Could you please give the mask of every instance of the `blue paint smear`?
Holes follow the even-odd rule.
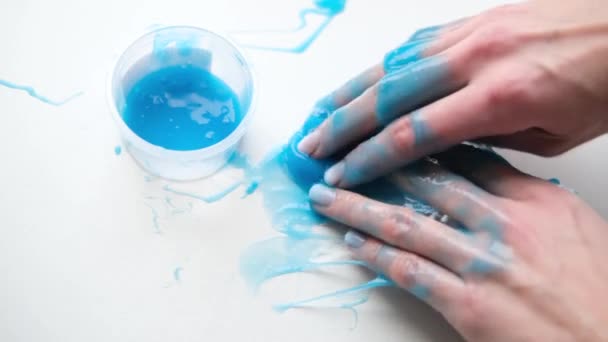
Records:
[[[315,8],[310,8],[304,9],[299,12],[299,23],[294,29],[278,30],[272,30],[254,31],[248,33],[294,33],[305,29],[309,26],[306,18],[311,14],[323,16],[324,20],[319,25],[310,35],[297,45],[292,47],[286,47],[268,46],[252,44],[241,44],[241,46],[253,49],[273,51],[278,52],[293,53],[297,54],[305,52],[321,34],[336,16],[344,11],[346,3],[346,0],[315,0],[314,2]]]
[[[229,186],[225,189],[218,192],[214,194],[205,196],[192,193],[184,191],[180,191],[172,188],[168,185],[166,185],[162,188],[167,192],[182,196],[188,197],[202,201],[206,203],[213,203],[218,201],[222,199],[228,195],[241,186],[242,182],[239,181]]]
[[[122,147],[120,145],[116,145],[114,149],[114,153],[117,157],[118,156],[122,153]]]
[[[187,65],[167,66],[145,76],[135,84],[126,96],[126,105],[122,113],[122,117],[131,130],[143,139],[155,145],[169,149],[182,151],[195,150],[210,146],[222,140],[235,130],[243,118],[237,95],[221,80],[209,72],[197,66]]]
[[[19,90],[25,92],[32,97],[44,103],[55,106],[60,106],[67,103],[72,100],[82,95],[83,93],[82,91],[74,94],[63,100],[53,100],[46,97],[38,93],[33,87],[14,83],[4,80],[0,79],[0,85],[12,89]]]

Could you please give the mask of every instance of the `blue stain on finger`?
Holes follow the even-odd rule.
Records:
[[[386,54],[384,60],[384,69],[387,74],[394,72],[408,65],[424,58],[423,52],[431,40],[420,40],[418,41],[409,41],[403,44],[402,45]]]
[[[414,137],[414,147],[422,147],[429,144],[437,141],[437,139],[426,121],[421,110],[417,110],[410,115],[410,122],[412,130]]]
[[[81,96],[84,92],[78,92],[62,100],[53,100],[49,98],[38,93],[33,87],[19,84],[0,79],[0,86],[3,86],[7,88],[18,90],[22,91],[26,93],[30,96],[44,103],[55,106],[60,106],[69,102],[77,97]]]
[[[445,26],[443,25],[435,25],[437,26],[432,26],[424,28],[418,30],[410,37],[408,41],[414,41],[419,40],[430,39],[436,37],[441,29]]]
[[[417,61],[384,76],[379,84],[377,104],[377,116],[378,122],[386,125],[398,117],[421,107],[456,90],[458,86],[455,81],[450,79],[450,75],[448,63],[442,56],[434,56]]]

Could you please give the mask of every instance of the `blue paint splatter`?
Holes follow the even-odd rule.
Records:
[[[122,147],[120,145],[116,145],[114,149],[114,153],[117,157],[118,156],[122,153]]]
[[[44,103],[49,104],[55,106],[60,106],[82,95],[83,93],[82,91],[74,94],[63,100],[58,100],[60,101],[50,99],[38,93],[33,87],[14,83],[4,80],[0,79],[0,86],[2,86],[13,89],[18,90],[25,92],[32,97]]]

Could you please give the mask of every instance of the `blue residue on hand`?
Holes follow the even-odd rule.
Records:
[[[60,106],[66,103],[83,94],[83,92],[78,92],[72,95],[65,99],[61,100],[53,100],[38,93],[34,88],[30,86],[22,85],[0,79],[0,85],[12,89],[19,90],[25,92],[32,97],[44,103],[49,104],[55,106]]]

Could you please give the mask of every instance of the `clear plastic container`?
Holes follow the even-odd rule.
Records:
[[[225,165],[235,151],[249,124],[254,106],[254,81],[250,66],[238,48],[224,37],[201,28],[186,26],[171,26],[157,29],[146,34],[134,41],[122,54],[114,66],[110,81],[109,98],[112,115],[117,123],[124,146],[142,168],[154,175],[173,180],[193,180],[210,175]],[[236,95],[240,105],[242,118],[235,130],[222,140],[213,145],[196,150],[184,151],[172,150],[152,144],[141,138],[129,128],[123,119],[122,113],[125,107],[126,98],[134,84],[146,75],[164,67],[188,64],[203,68],[226,83]]]

